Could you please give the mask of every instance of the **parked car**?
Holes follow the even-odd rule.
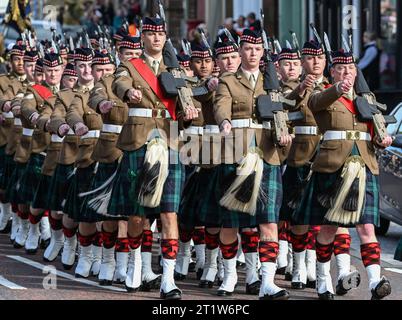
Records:
[[[391,221],[402,226],[402,141],[402,102],[391,113],[397,119],[397,123],[388,126],[388,133],[395,138],[393,145],[382,152],[379,159],[380,171],[380,175],[379,179],[380,185],[380,210],[381,216],[380,227],[376,228],[377,235],[386,235]]]
[[[52,35],[49,22],[45,20],[32,20],[32,26],[36,33],[39,40],[51,39]],[[15,29],[5,26],[7,25],[2,24],[3,20],[4,19],[0,18],[0,32],[4,38],[4,44],[6,48],[10,43],[15,43],[20,36],[20,35]],[[60,23],[58,22],[54,24],[56,30],[56,34],[63,35],[62,29]]]

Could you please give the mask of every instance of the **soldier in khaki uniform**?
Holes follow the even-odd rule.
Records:
[[[281,210],[281,214],[284,220],[291,221],[292,215],[302,196],[310,176],[311,166],[319,146],[321,137],[313,114],[306,105],[314,86],[322,84],[329,85],[328,81],[324,76],[324,72],[326,61],[322,47],[315,41],[305,42],[302,51],[302,65],[304,72],[304,80],[299,83],[292,82],[293,90],[286,95],[297,102],[296,109],[301,111],[306,116],[303,120],[294,122],[296,136],[288,160],[288,165],[284,177],[284,200]],[[315,240],[317,226],[307,227],[309,226],[291,226],[290,236],[294,253],[294,260],[292,274],[292,289],[315,288],[316,278],[316,263]],[[338,275],[337,294],[346,294],[347,290],[343,289],[343,284],[351,275],[349,248],[350,248],[350,236],[347,229],[339,228],[337,232],[334,250],[338,268]]]
[[[217,219],[221,225],[220,240],[225,269],[225,275],[223,283],[218,291],[218,295],[223,296],[231,295],[237,282],[236,261],[236,256],[238,245],[237,233],[239,228],[260,226],[260,236],[259,251],[262,273],[262,281],[259,295],[261,299],[286,299],[290,296],[287,291],[281,289],[274,284],[278,249],[277,226],[279,215],[279,210],[282,199],[282,189],[280,163],[278,148],[275,144],[270,122],[258,123],[256,117],[256,100],[258,96],[266,94],[263,88],[263,78],[259,69],[260,61],[264,54],[261,31],[246,30],[243,34],[241,42],[240,54],[242,58],[242,67],[234,74],[226,74],[221,77],[214,105],[214,116],[224,135],[224,152],[218,181],[216,185],[220,207],[220,212]],[[258,202],[261,187],[270,199],[263,205]],[[291,143],[291,135],[281,137],[280,145],[285,146]],[[246,169],[250,166],[256,169]],[[247,181],[253,181],[247,186]]]
[[[205,232],[199,212],[197,212],[200,204],[200,194],[199,189],[203,183],[201,183],[204,175],[209,173],[202,170],[202,150],[203,134],[205,123],[203,115],[206,109],[212,110],[213,102],[213,94],[209,94],[198,101],[195,97],[193,101],[196,108],[200,110],[198,118],[194,119],[189,126],[182,131],[183,139],[186,143],[185,147],[181,150],[181,159],[185,165],[186,175],[186,186],[183,192],[184,198],[181,204],[179,217],[179,250],[175,270],[175,278],[182,281],[188,274],[191,255],[191,239],[193,239],[196,256],[195,270],[198,281],[201,278],[205,262]],[[205,86],[211,76],[214,62],[211,49],[199,44],[192,44],[189,65],[198,81],[189,85],[190,87]]]
[[[13,215],[12,238],[12,242],[15,238],[18,226],[19,218],[17,214],[12,214],[10,201],[6,195],[6,190],[14,167],[13,154],[16,150],[7,146],[9,141],[13,141],[11,137],[15,136],[11,133],[14,129],[14,116],[11,110],[9,100],[13,99],[22,86],[27,83],[23,59],[25,52],[25,46],[16,43],[10,51],[11,68],[11,74],[0,76],[0,92],[1,96],[0,101],[0,181],[0,232],[9,232],[9,222],[11,215]]]
[[[52,230],[52,236],[50,244],[44,253],[44,260],[52,261],[57,258],[59,252],[63,247],[62,260],[63,267],[70,270],[74,263],[77,243],[76,232],[77,224],[65,214],[63,215],[67,193],[71,179],[74,173],[74,166],[78,152],[78,144],[80,139],[69,126],[66,122],[66,115],[74,98],[77,93],[88,92],[93,86],[93,78],[91,69],[91,65],[93,57],[93,51],[87,48],[79,48],[75,50],[75,67],[78,77],[78,81],[76,85],[73,89],[63,89],[58,93],[53,112],[50,119],[49,127],[49,131],[55,133],[64,139],[57,163],[55,171],[50,183],[50,187],[53,192],[50,201],[50,208],[52,212],[49,218]]]
[[[93,210],[85,205],[85,198],[79,196],[80,193],[88,192],[92,186],[95,175],[98,171],[99,165],[98,160],[100,156],[99,149],[94,157],[95,147],[99,139],[103,124],[101,115],[91,108],[88,104],[90,94],[90,90],[76,95],[71,104],[66,116],[66,122],[75,132],[81,138],[78,147],[78,153],[75,164],[77,168],[70,185],[64,211],[73,220],[79,223],[78,238],[81,248],[78,262],[75,271],[76,277],[88,278],[90,272],[96,276],[99,274],[102,254],[102,247],[97,242],[97,238],[100,234],[97,230],[96,223],[104,219]],[[94,83],[98,82],[103,76],[113,74],[115,70],[114,61],[112,57],[105,51],[103,52],[96,52],[91,64]],[[101,156],[107,157],[111,155],[107,153]],[[103,166],[100,174],[105,174]],[[111,170],[107,172],[110,174]]]
[[[289,48],[285,48],[279,53],[278,60],[279,65],[278,72],[280,76],[282,91],[285,96],[291,93],[299,84],[302,71],[300,53],[296,50]],[[277,274],[284,274],[290,271],[293,263],[292,260],[293,254],[289,250],[288,235],[290,226],[289,223],[290,218],[283,215],[281,210],[280,221],[278,225],[279,239],[278,267]],[[287,159],[290,151],[295,141],[293,140],[291,145],[285,148],[282,148],[280,155],[281,161],[284,165],[284,170],[286,170],[287,164]],[[284,190],[287,187],[284,181]],[[286,194],[285,190],[284,194]]]
[[[127,104],[120,100],[112,91],[112,83],[115,78],[113,75],[108,75],[97,83],[91,93],[88,105],[101,114],[104,123],[101,135],[92,157],[100,163],[92,189],[95,189],[102,185],[113,173],[116,169],[122,155],[122,152],[116,146],[120,131],[127,120],[128,114],[128,109]],[[126,278],[129,250],[127,235],[127,222],[123,220],[107,220],[102,223],[102,236],[103,242],[102,263],[100,268],[99,279],[101,285],[110,285],[114,281],[118,283],[124,283]],[[152,246],[152,232],[148,226],[147,231],[144,225],[143,244],[141,247],[142,267],[142,289],[146,290],[154,288],[159,288],[160,282],[160,277],[152,272],[152,253],[150,249]],[[140,38],[125,35],[119,43],[119,60],[123,62],[137,56],[142,51]],[[151,240],[150,245],[145,245],[145,242],[149,242],[149,237]],[[91,207],[87,198],[87,206]],[[147,220],[144,224],[149,224]]]
[[[144,55],[139,59],[134,59],[124,63],[118,68],[113,86],[114,93],[122,100],[129,103],[129,118],[119,137],[118,147],[124,151],[122,160],[113,188],[108,214],[129,216],[128,230],[131,252],[131,257],[125,286],[131,290],[137,290],[141,283],[141,261],[140,248],[143,230],[141,220],[144,215],[148,216],[160,214],[163,226],[162,237],[163,273],[161,287],[161,298],[168,299],[181,299],[181,292],[174,283],[174,269],[178,247],[177,215],[184,175],[182,166],[178,161],[178,132],[174,133],[177,129],[179,123],[171,119],[180,119],[182,115],[180,109],[175,110],[176,101],[171,100],[170,104],[163,96],[158,97],[150,87],[150,83],[145,81],[141,72],[152,78],[167,70],[163,57],[162,52],[166,39],[166,33],[164,21],[157,18],[144,18],[142,40],[144,44]],[[175,161],[169,161],[167,177],[165,164],[159,168],[160,175],[155,186],[148,197],[136,200],[133,195],[137,183],[139,188],[144,194],[143,183],[137,181],[137,176],[142,173],[147,175],[143,179],[149,179],[150,175],[144,166],[144,159],[154,152],[157,148],[161,148],[160,156],[166,157],[168,152]],[[198,116],[197,112],[193,106],[186,114],[184,120],[190,120]],[[152,132],[161,138],[152,139],[152,143],[146,145]],[[176,126],[176,130],[170,130],[171,125]],[[158,164],[154,163],[153,167],[158,170]],[[165,145],[167,142],[168,150]]]
[[[24,94],[32,87],[28,87],[34,84],[34,78],[33,71],[35,67],[36,60],[38,59],[37,52],[31,50],[24,55],[24,70],[27,70],[26,79],[25,83],[15,82],[6,95],[6,100],[3,106],[3,110],[11,112],[15,117],[12,129],[12,134],[8,134],[8,141],[6,151],[8,156],[13,157],[14,163],[9,160],[6,170],[13,173],[9,177],[7,184],[6,197],[12,203],[18,205],[18,215],[20,219],[16,219],[17,224],[19,225],[17,234],[12,235],[12,239],[15,235],[14,247],[19,248],[24,247],[29,228],[29,206],[26,205],[22,197],[23,195],[20,189],[22,180],[29,158],[31,150],[30,142],[32,138],[29,134],[31,133],[29,126],[28,121],[25,122],[26,130],[24,130],[24,120],[21,113]],[[22,140],[24,140],[24,144],[20,145]]]
[[[25,203],[30,204],[30,211],[29,218],[30,224],[28,236],[25,245],[25,249],[28,254],[35,254],[38,248],[39,236],[44,240],[50,241],[50,229],[49,227],[45,236],[44,229],[40,230],[39,223],[48,207],[48,200],[50,192],[49,187],[50,178],[53,173],[61,145],[61,141],[59,137],[51,136],[48,130],[48,125],[49,121],[60,85],[61,78],[63,70],[63,61],[59,55],[55,53],[47,53],[43,59],[44,67],[45,81],[40,84],[35,84],[33,87],[43,100],[37,100],[33,105],[29,99],[29,96],[24,96],[21,112],[23,118],[30,119],[30,122],[35,125],[31,143],[32,147],[32,152],[26,170],[21,181],[25,181],[21,193],[25,194],[24,199]],[[29,188],[29,190],[23,191],[25,188]],[[42,219],[49,219],[46,216]]]
[[[320,299],[333,300],[333,291],[330,270],[330,263],[335,235],[339,226],[348,227],[355,225],[361,241],[361,252],[363,263],[366,267],[372,299],[381,299],[391,293],[391,287],[389,282],[385,277],[381,278],[380,255],[381,250],[374,231],[374,225],[378,225],[379,221],[378,176],[379,172],[374,147],[387,148],[392,142],[392,138],[388,136],[380,142],[371,122],[360,122],[356,104],[354,87],[357,71],[352,54],[341,50],[333,54],[333,62],[331,70],[334,85],[319,85],[315,88],[308,101],[308,105],[315,117],[320,131],[323,135],[323,140],[312,167],[313,173],[299,209],[295,212],[294,219],[295,224],[302,225],[322,225],[316,241],[317,263],[317,292]]]

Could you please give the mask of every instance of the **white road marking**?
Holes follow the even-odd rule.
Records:
[[[388,271],[396,273],[402,274],[402,269],[390,268],[385,268],[386,271]]]
[[[56,270],[56,275],[60,277],[84,284],[100,288],[118,292],[122,292],[126,293],[127,291],[123,289],[111,286],[102,286],[100,285],[96,282],[89,280],[80,278],[76,278],[72,275],[67,273]],[[44,270],[46,266],[40,263],[31,260],[20,256],[8,255],[7,256],[7,257],[26,264],[31,266],[40,270]]]
[[[17,290],[23,290],[27,289],[27,288],[20,286],[6,279],[2,276],[0,274],[0,285],[3,286],[4,286],[10,289]]]

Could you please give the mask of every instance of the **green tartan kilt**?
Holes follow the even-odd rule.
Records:
[[[92,183],[90,187],[87,191],[94,190],[98,188],[104,184],[114,173],[118,167],[118,161],[111,163],[99,163],[97,171],[94,178],[92,179]],[[112,218],[104,216],[99,214],[93,209],[92,209],[88,203],[91,199],[91,196],[88,196],[83,199],[82,209],[76,222],[83,222],[92,223],[101,221],[120,220],[119,218]]]
[[[402,261],[402,237],[398,244],[394,257],[395,260]]]
[[[280,166],[276,166],[270,165],[264,161],[263,177],[261,183],[262,188],[267,197],[266,203],[262,203],[261,199],[258,200],[256,214],[252,216],[246,213],[231,211],[219,205],[219,201],[226,191],[224,189],[231,177],[236,174],[237,165],[233,164],[229,165],[225,164],[218,166],[218,171],[215,177],[211,178],[215,182],[208,187],[209,191],[209,195],[204,199],[204,203],[208,202],[202,210],[206,213],[204,220],[206,226],[217,226],[225,228],[241,228],[256,227],[261,224],[272,223],[278,223],[279,219],[279,212],[282,201],[282,178]],[[220,208],[214,212],[207,206]]]
[[[136,193],[137,187],[136,183],[143,166],[146,150],[146,144],[139,149],[134,151],[125,151],[121,162],[113,185],[113,189],[108,209],[108,215],[113,216],[145,216],[153,218],[164,212],[179,212],[180,199],[185,178],[184,167],[180,162],[178,152],[169,149],[169,159],[175,158],[177,164],[169,163],[169,173],[165,183],[160,204],[157,208],[151,208],[140,206],[137,201],[138,194]]]
[[[197,226],[203,226],[203,219],[200,208],[204,200],[203,198],[207,192],[205,192],[213,173],[213,169],[196,168],[192,166],[185,166],[186,172],[186,182],[183,191],[180,206],[178,217],[180,225],[187,230],[191,229]]]
[[[338,176],[342,173],[342,168],[334,173],[322,173],[314,172],[305,192],[300,206],[294,213],[292,220],[292,225],[333,225],[333,223],[326,220],[325,216],[328,210],[320,205],[317,195],[319,195],[333,185]],[[378,176],[373,175],[366,166],[366,183],[365,200],[363,205],[361,218],[358,224],[372,224],[379,227],[380,214],[379,216],[379,187]],[[340,225],[340,227],[352,228],[356,226],[353,225]]]
[[[83,209],[84,203],[84,198],[78,196],[80,193],[89,191],[92,184],[95,176],[94,171],[96,164],[95,162],[88,167],[84,168],[78,168],[72,178],[69,187],[63,211],[70,218],[77,222],[81,222],[80,219],[81,213]]]
[[[279,221],[290,221],[295,210],[291,208],[287,205],[291,199],[292,194],[298,191],[294,189],[298,189],[303,188],[303,182],[307,177],[310,171],[310,165],[306,165],[301,167],[295,167],[287,166],[284,174],[282,178],[283,180],[283,202],[280,211],[280,216]],[[306,185],[304,185],[304,188],[306,188]]]
[[[20,187],[20,197],[24,204],[31,204],[33,200],[35,192],[38,186],[41,176],[41,171],[43,163],[45,159],[45,156],[40,154],[31,154],[30,158],[28,162],[25,170],[21,178]]]
[[[63,205],[65,201],[69,187],[69,185],[72,179],[72,174],[74,170],[74,164],[65,165],[61,164],[57,164],[55,171],[51,179],[50,184],[51,195],[50,196],[50,209],[53,211],[59,211],[59,212],[63,211]]]
[[[28,163],[16,163],[15,169],[14,170],[11,176],[6,189],[6,194],[5,196],[7,200],[11,203],[16,204],[24,204],[24,203],[20,197],[20,186],[21,178],[23,175],[25,171],[27,164]]]
[[[52,177],[50,176],[45,175],[41,174],[41,175],[38,186],[35,192],[31,207],[35,209],[41,209],[48,210],[50,207],[51,190],[50,187]]]
[[[0,182],[5,172],[6,162],[6,152],[5,154],[6,145],[1,147],[0,148]]]
[[[3,171],[0,178],[0,189],[2,190],[6,190],[7,188],[8,183],[11,178],[11,177],[16,166],[16,162],[14,160],[14,155],[5,155]]]

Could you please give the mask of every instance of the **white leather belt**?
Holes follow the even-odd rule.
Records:
[[[190,126],[190,127],[184,130],[184,133],[188,135],[203,135],[204,129],[203,127],[194,126]]]
[[[129,111],[129,117],[140,117],[151,118],[170,119],[171,117],[167,109],[152,109],[134,108],[130,108]]]
[[[316,126],[296,126],[294,129],[294,133],[297,135],[317,135],[318,131]]]
[[[61,137],[56,134],[52,134],[51,137],[51,142],[58,143],[62,143],[64,141],[64,137]]]
[[[206,125],[204,128],[204,134],[220,134],[220,131],[219,126],[215,125]]]
[[[3,115],[6,119],[12,119],[14,118],[14,114],[10,111],[8,112],[4,112],[2,113]]]
[[[99,138],[100,134],[100,131],[98,130],[92,130],[90,131],[86,134],[82,136],[81,135],[81,140],[93,138]]]
[[[25,136],[27,136],[32,137],[34,132],[34,129],[23,128],[23,130],[22,134]]]
[[[366,132],[355,131],[349,130],[351,131],[327,131],[324,135],[323,140],[325,141],[338,140],[344,140],[363,141],[371,141],[371,136],[370,134]]]
[[[14,118],[14,125],[17,126],[22,126],[22,123],[20,118]]]
[[[266,121],[261,124],[256,123],[251,119],[238,119],[236,120],[232,120],[231,122],[232,128],[243,128],[260,129],[264,129],[271,130],[271,123]]]
[[[102,131],[102,132],[109,133],[113,133],[120,134],[122,130],[122,126],[121,125],[103,124]]]

